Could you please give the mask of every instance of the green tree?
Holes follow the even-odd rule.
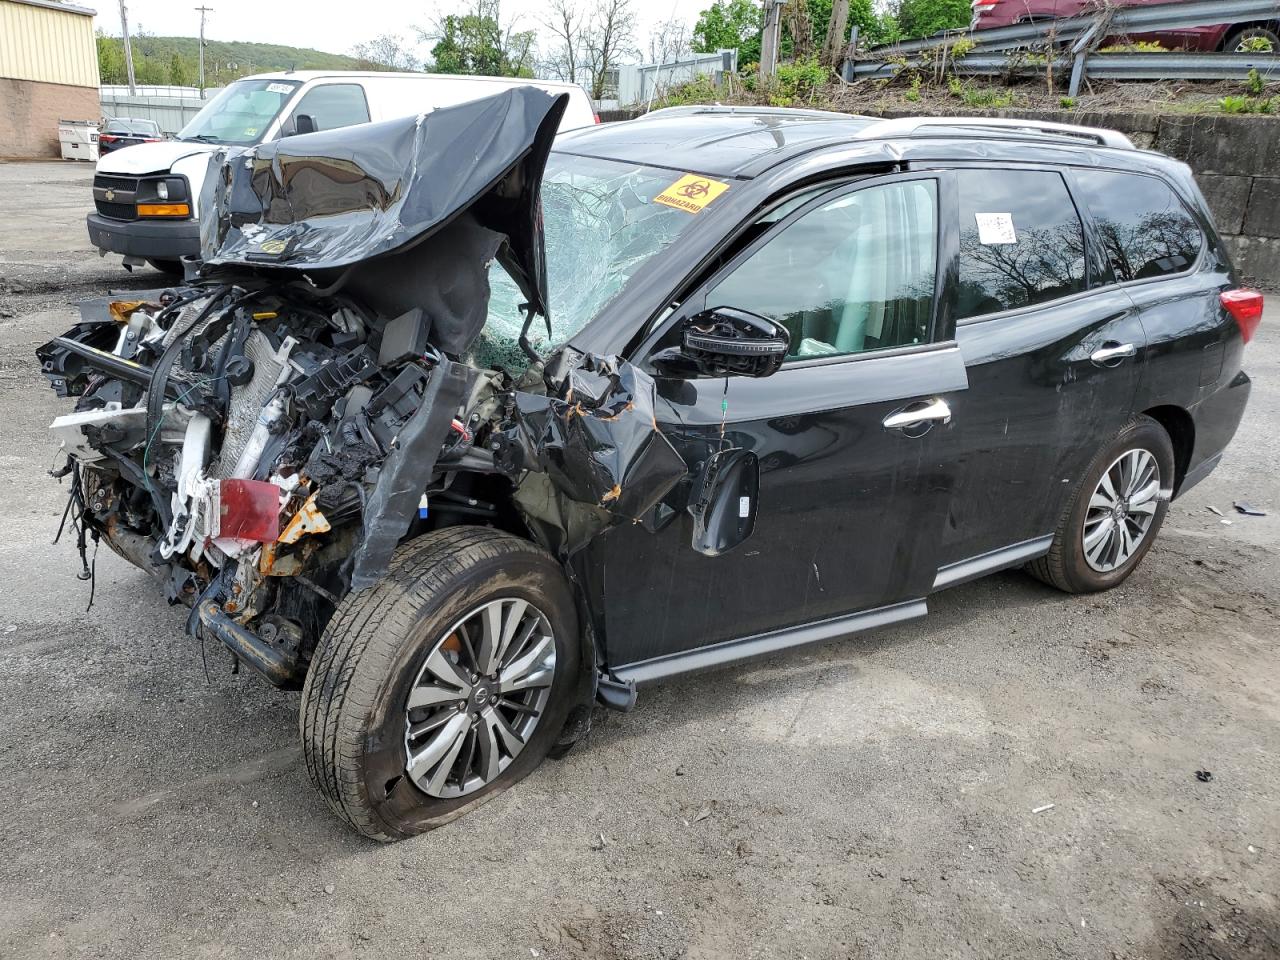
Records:
[[[100,83],[105,84],[125,84],[127,80],[122,43],[116,38],[106,36],[100,32],[96,36],[96,41],[100,74]]]
[[[858,28],[860,47],[890,42],[901,38],[896,18],[891,12],[876,13],[874,0],[851,0],[848,22],[843,40],[846,44],[851,37],[853,26]],[[826,34],[832,13],[833,0],[808,0],[816,45],[820,47]]]
[[[176,51],[171,54],[169,68],[170,78],[169,82],[176,86],[193,86],[195,81],[194,71],[188,61]]]
[[[457,74],[492,76],[532,77],[536,51],[535,46],[536,34],[533,30],[518,31],[511,27],[502,28],[498,0],[478,0],[474,9],[467,13],[447,15],[436,24],[434,31],[419,30],[422,39],[436,41],[431,51],[435,72]]]
[[[738,61],[740,65],[758,62],[760,57],[763,16],[762,8],[756,0],[715,0],[711,7],[701,12],[693,31],[692,47],[695,52],[714,52],[719,49],[739,49]],[[829,18],[830,0],[825,0]]]
[[[969,0],[902,0],[898,10],[898,20],[903,37],[913,38],[930,36],[942,30],[959,29],[969,26],[972,12]]]

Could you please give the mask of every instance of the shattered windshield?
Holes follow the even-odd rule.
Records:
[[[253,144],[259,142],[284,105],[290,100],[300,84],[296,81],[240,80],[229,85],[202,109],[179,133],[180,140],[230,144]]]
[[[552,152],[547,164],[542,190],[549,305],[552,321],[551,344],[562,344],[583,328],[645,262],[671,244],[694,219],[692,214],[654,202],[654,198],[679,179],[680,174],[672,170]],[[520,306],[525,300],[515,282],[501,268],[490,271],[491,295],[488,320],[474,348],[474,359],[483,366],[523,367],[528,364],[517,343],[523,320]],[[530,329],[530,342],[544,354],[548,343],[545,323],[539,316]]]

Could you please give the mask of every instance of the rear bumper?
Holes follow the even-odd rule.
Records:
[[[1209,395],[1192,410],[1195,427],[1195,445],[1186,473],[1175,492],[1175,497],[1181,496],[1208,476],[1218,465],[1226,448],[1233,438],[1242,420],[1251,390],[1251,380],[1243,371],[1239,371],[1228,384]]]
[[[176,260],[184,256],[197,256],[200,251],[199,221],[193,220],[152,220],[124,221],[109,219],[97,213],[89,213],[85,219],[91,243],[101,250],[149,259]]]

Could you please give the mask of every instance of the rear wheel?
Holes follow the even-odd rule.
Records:
[[[180,277],[184,275],[184,268],[181,259],[164,259],[148,258],[147,263],[160,272],[176,275]]]
[[[1059,522],[1049,554],[1030,563],[1027,569],[1037,578],[1069,593],[1106,590],[1124,581],[1139,564],[1154,541],[1168,509],[1168,492],[1174,480],[1174,452],[1168,435],[1159,423],[1143,415],[1130,422],[1098,453],[1085,472]]]
[[[529,774],[548,754],[563,729],[577,686],[580,657],[576,613],[571,592],[555,560],[531,543],[490,529],[460,527],[429,534],[399,549],[387,578],[375,588],[348,595],[339,606],[316,651],[303,691],[300,728],[309,775],[336,814],[360,833],[383,842],[405,838],[451,821]]]
[[[1230,35],[1224,44],[1224,52],[1246,53],[1251,52],[1265,52],[1280,53],[1280,33],[1275,28],[1267,26],[1251,26],[1238,31]],[[1269,46],[1269,52],[1264,44],[1258,41],[1265,41]]]

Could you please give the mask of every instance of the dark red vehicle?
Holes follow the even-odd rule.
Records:
[[[1280,18],[1274,20],[1208,25],[1154,33],[1132,34],[1127,39],[1134,41],[1158,42],[1166,48],[1207,52],[1247,52],[1249,39],[1262,38],[1270,41],[1273,51],[1280,52]],[[1043,20],[1066,18],[1088,13],[1097,6],[1096,0],[972,0],[973,17],[971,23],[971,30],[981,30]],[[1135,6],[1168,2],[1168,0],[1114,0],[1117,6]]]

